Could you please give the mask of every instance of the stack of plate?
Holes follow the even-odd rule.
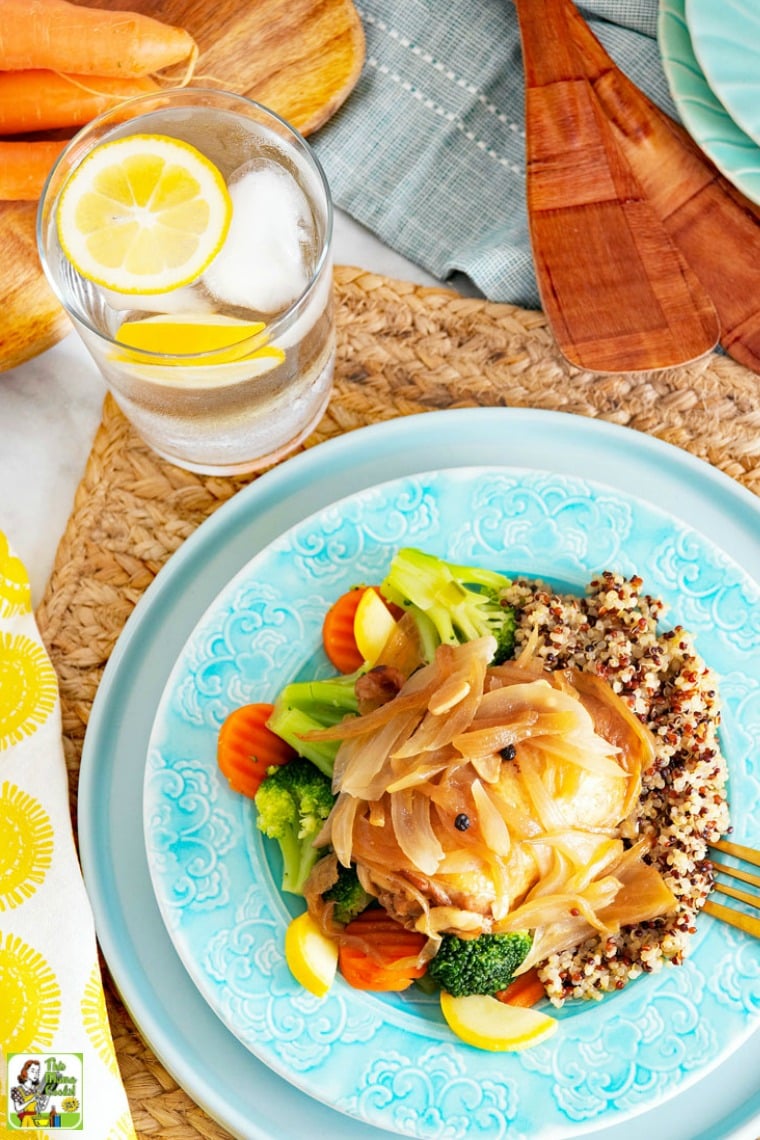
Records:
[[[474,408],[403,417],[310,448],[257,479],[212,515],[170,560],[135,609],[109,661],[88,724],[79,783],[79,836],[83,868],[103,954],[129,1011],[154,1052],[192,1097],[239,1140],[294,1140],[323,1135],[335,1140],[379,1140],[392,1134],[419,1140],[692,1140],[753,1140],[760,1135],[760,943],[705,916],[685,965],[643,977],[600,1003],[566,1005],[553,1040],[521,1055],[473,1050],[452,1038],[434,1002],[421,994],[387,995],[352,992],[339,978],[323,1003],[296,986],[283,959],[284,931],[293,908],[279,891],[276,856],[251,823],[250,806],[226,787],[215,761],[215,740],[225,711],[250,699],[269,699],[294,675],[313,676],[318,665],[320,622],[329,601],[355,581],[375,581],[403,541],[474,562],[557,579],[578,590],[603,565],[638,572],[696,637],[701,652],[722,677],[723,739],[731,774],[734,839],[751,844],[760,807],[760,772],[752,748],[760,732],[760,626],[760,585],[743,569],[760,567],[760,507],[755,496],[709,465],[653,437],[603,421],[534,409]]]
[[[673,97],[684,125],[695,140],[726,177],[753,202],[760,203],[760,67],[758,63],[758,45],[760,41],[760,6],[753,0],[662,0],[659,13],[658,36],[665,71]]]

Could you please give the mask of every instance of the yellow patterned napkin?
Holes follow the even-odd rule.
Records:
[[[0,535],[0,1137],[11,1137],[23,1131],[32,1138],[52,1140],[68,1129],[84,1140],[137,1140],[116,1061],[97,958],[94,924],[75,849],[68,803],[68,784],[61,737],[61,716],[56,675],[42,643],[31,608],[31,591],[24,565],[11,553],[4,533]]]

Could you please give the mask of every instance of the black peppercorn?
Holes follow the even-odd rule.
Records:
[[[515,759],[516,753],[516,748],[514,744],[510,744],[499,751],[501,758],[506,761],[511,761]]]
[[[459,813],[455,819],[454,824],[457,829],[461,831],[466,831],[470,825],[470,819],[466,813]]]

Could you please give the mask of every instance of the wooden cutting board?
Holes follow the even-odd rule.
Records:
[[[248,95],[276,111],[307,136],[317,129],[336,111],[354,87],[363,65],[365,48],[362,25],[351,0],[123,0],[79,0],[85,6],[140,11],[188,29],[201,49],[193,82]],[[8,370],[52,346],[70,331],[70,322],[47,285],[37,256],[35,236],[36,203],[0,203],[0,371]]]

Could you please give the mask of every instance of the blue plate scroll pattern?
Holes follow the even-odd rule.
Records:
[[[225,588],[193,631],[167,683],[151,736],[144,788],[144,826],[153,886],[171,939],[201,994],[229,1028],[256,1056],[303,1091],[351,1117],[402,1135],[424,1138],[509,1136],[513,1140],[570,1137],[650,1108],[703,1076],[753,1032],[759,1015],[760,945],[704,919],[687,964],[640,979],[598,1004],[564,1007],[558,1032],[550,1042],[523,1054],[499,1055],[473,1050],[452,1039],[433,998],[358,994],[339,981],[320,1003],[294,984],[283,958],[284,929],[299,901],[279,894],[277,856],[254,828],[250,803],[230,792],[215,770],[215,738],[226,712],[245,701],[270,699],[292,677],[329,671],[319,647],[321,620],[330,602],[352,583],[380,580],[398,545],[417,545],[449,557],[549,579],[577,591],[603,567],[643,576],[646,589],[669,603],[668,622],[681,622],[694,632],[703,655],[721,676],[732,802],[743,807],[734,820],[735,838],[750,841],[750,805],[760,804],[760,774],[751,754],[760,721],[760,685],[756,665],[760,643],[760,587],[702,535],[634,497],[586,480],[506,468],[461,468],[401,478],[348,497],[298,524],[264,549]]]

